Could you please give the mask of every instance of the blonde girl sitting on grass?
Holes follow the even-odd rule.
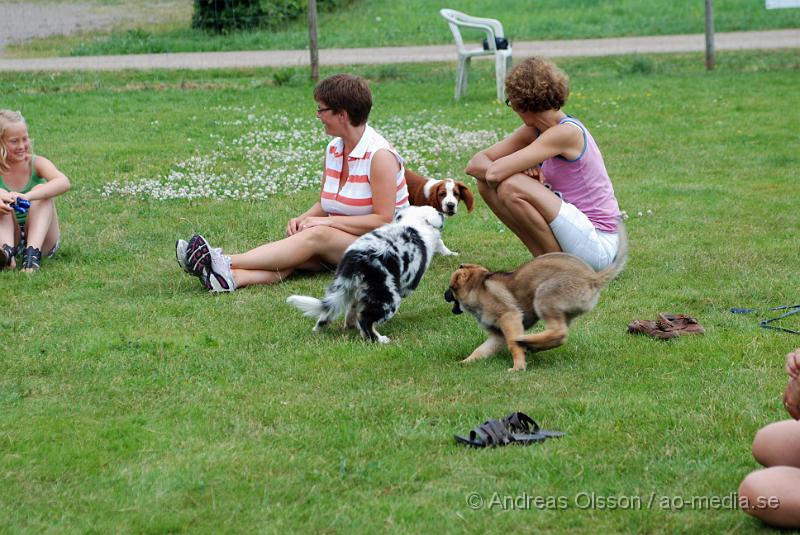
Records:
[[[69,190],[70,181],[49,159],[33,154],[27,125],[22,115],[18,112],[0,108],[0,269],[12,268],[16,266],[15,256],[21,255],[22,270],[28,272],[38,271],[41,263],[42,251],[46,251],[46,257],[52,257],[58,249],[60,241],[60,229],[54,201],[55,197]],[[11,207],[20,199],[30,201],[30,206],[26,213],[17,212]]]

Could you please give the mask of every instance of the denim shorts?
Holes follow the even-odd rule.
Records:
[[[586,215],[573,205],[562,200],[558,215],[549,225],[563,252],[574,254],[582,259],[596,270],[604,269],[612,263],[617,253],[619,240],[618,234],[600,231],[596,229]]]

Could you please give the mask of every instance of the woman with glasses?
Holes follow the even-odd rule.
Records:
[[[403,160],[385,139],[366,123],[373,103],[371,93],[364,79],[352,75],[338,74],[320,81],[314,91],[318,117],[326,133],[334,138],[325,150],[325,164],[320,199],[305,212],[288,221],[285,239],[265,244],[240,254],[223,255],[221,249],[214,249],[201,235],[194,235],[189,241],[177,240],[176,255],[181,268],[199,277],[206,288],[213,292],[229,292],[247,285],[277,283],[298,269],[317,271],[337,265],[346,248],[360,236],[392,220],[396,209],[408,204],[408,192],[404,176]]]
[[[515,67],[505,81],[507,103],[524,123],[503,140],[475,155],[468,164],[466,173],[476,178],[479,192],[495,214],[523,243],[534,256],[561,251],[577,255],[597,270],[607,267],[617,254],[620,211],[600,150],[588,130],[581,122],[561,111],[569,94],[569,78],[555,65],[541,58],[529,58]]]

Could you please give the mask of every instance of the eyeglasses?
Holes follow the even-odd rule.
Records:
[[[319,108],[319,106],[316,110],[316,114],[319,115],[324,112],[332,110],[334,108],[329,107],[323,108]]]

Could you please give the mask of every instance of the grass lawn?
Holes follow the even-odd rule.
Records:
[[[627,221],[631,252],[627,270],[605,290],[596,309],[575,322],[566,346],[528,357],[528,372],[509,374],[509,353],[464,368],[457,363],[485,338],[472,318],[452,315],[442,297],[450,274],[463,260],[508,270],[529,259],[524,249],[479,200],[473,214],[461,213],[447,222],[443,238],[460,258],[437,257],[419,287],[382,331],[393,340],[389,346],[370,345],[336,324],[322,335],[284,299],[294,293],[321,295],[330,276],[299,276],[277,286],[248,288],[230,295],[208,295],[174,261],[174,241],[198,230],[231,253],[280,237],[286,221],[315,201],[314,168],[326,140],[314,122],[310,84],[299,74],[278,86],[271,71],[35,74],[0,74],[0,107],[19,109],[27,116],[37,152],[53,159],[73,180],[73,190],[58,200],[64,249],[34,277],[15,271],[0,274],[0,331],[5,349],[0,357],[0,533],[437,532],[750,532],[760,525],[732,508],[704,506],[702,500],[728,498],[755,463],[749,453],[751,438],[760,426],[785,417],[780,398],[785,382],[782,358],[800,337],[757,328],[767,313],[732,316],[730,306],[763,308],[797,303],[798,213],[798,53],[719,53],[717,71],[706,73],[701,55],[576,59],[560,62],[573,79],[567,111],[585,121],[600,144]],[[370,122],[432,174],[459,174],[472,150],[516,126],[514,114],[495,100],[491,64],[478,62],[465,101],[452,102],[453,64],[353,68],[370,79],[376,103]],[[536,446],[477,451],[455,445],[452,436],[518,409],[568,436]],[[662,342],[626,334],[627,323],[662,311],[692,313],[706,326],[707,335]],[[313,155],[309,168],[275,165],[305,151]],[[276,194],[258,197],[256,184],[274,184]],[[484,504],[472,510],[467,500],[475,492]]]
[[[441,7],[449,7],[473,15],[496,18],[501,21],[511,41],[549,39],[567,39],[626,36],[704,33],[704,3],[696,0],[589,0],[566,2],[559,0],[505,0],[501,3],[482,0],[461,0],[443,5],[425,0],[353,0],[334,12],[321,11],[319,18],[319,44],[321,48],[414,45],[452,43],[452,34],[438,12]],[[119,25],[112,31],[98,31],[69,36],[56,36],[39,39],[6,48],[6,54],[15,56],[124,54],[221,50],[300,49],[308,47],[307,21],[304,16],[285,27],[219,36],[190,29],[191,2],[176,0],[160,3],[164,6],[152,7],[153,0],[83,0],[96,5],[101,12],[125,9]],[[726,0],[715,2],[715,31],[722,32],[800,27],[800,9],[766,9],[763,0]],[[467,31],[464,39],[478,41],[486,34]]]

